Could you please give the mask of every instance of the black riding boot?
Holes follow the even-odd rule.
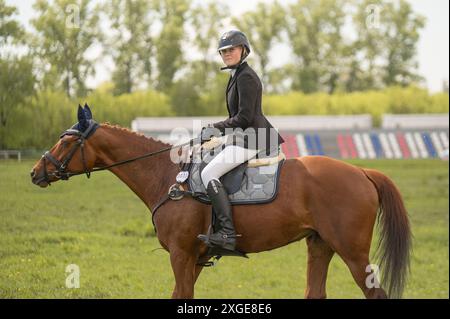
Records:
[[[236,240],[236,235],[232,218],[232,211],[227,192],[221,182],[215,179],[209,182],[207,188],[207,192],[216,213],[216,217],[218,220],[220,225],[220,229],[218,232],[207,235],[201,234],[197,237],[211,247],[215,246],[219,246],[231,251],[235,250]]]

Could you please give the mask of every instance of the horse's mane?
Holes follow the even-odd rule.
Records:
[[[161,141],[152,137],[149,137],[141,133],[133,131],[129,129],[115,124],[110,124],[109,122],[105,122],[100,125],[110,128],[124,132],[137,137],[144,140],[148,143],[149,141],[151,142],[155,142],[161,144],[166,147],[172,146],[172,145]]]

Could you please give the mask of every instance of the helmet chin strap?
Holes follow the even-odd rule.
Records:
[[[221,71],[231,69],[229,70],[237,69],[241,63],[241,62],[235,65],[231,66],[229,66],[221,67],[220,69]]]

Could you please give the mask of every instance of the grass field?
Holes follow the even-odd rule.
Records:
[[[30,161],[17,162],[0,160],[0,298],[170,298],[174,283],[168,253],[161,249],[153,231],[149,212],[144,205],[128,188],[109,172],[94,173],[89,181],[83,176],[74,178],[68,182],[59,182],[46,189],[37,188],[30,181],[29,172],[34,162]],[[411,274],[404,296],[408,298],[449,298],[449,208],[448,203],[449,177],[448,162],[436,160],[379,160],[373,161],[352,161],[355,165],[380,169],[394,180],[402,192],[410,217],[414,239]],[[306,281],[306,243],[302,241],[273,251],[250,255],[250,260],[234,257],[222,258],[215,267],[203,271],[196,285],[196,298],[303,298]],[[339,257],[335,256],[330,266],[327,288],[329,298],[364,298],[354,282],[348,269]],[[80,289],[66,289],[66,267],[71,263],[80,267]]]

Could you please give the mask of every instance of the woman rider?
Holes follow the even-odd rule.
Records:
[[[202,130],[201,137],[203,141],[209,140],[212,136],[223,135],[229,136],[226,146],[217,156],[206,165],[201,173],[201,178],[214,209],[220,228],[217,232],[209,235],[198,234],[198,238],[211,247],[217,246],[230,251],[234,251],[236,244],[236,235],[233,222],[232,211],[227,192],[219,178],[234,168],[254,157],[262,150],[266,150],[266,154],[274,151],[278,152],[279,146],[284,141],[262,113],[261,103],[262,97],[262,84],[256,73],[245,61],[251,51],[247,37],[241,31],[234,30],[224,33],[219,41],[218,51],[226,67],[221,68],[231,70],[231,74],[226,91],[226,100],[229,118],[223,121],[212,124]]]

